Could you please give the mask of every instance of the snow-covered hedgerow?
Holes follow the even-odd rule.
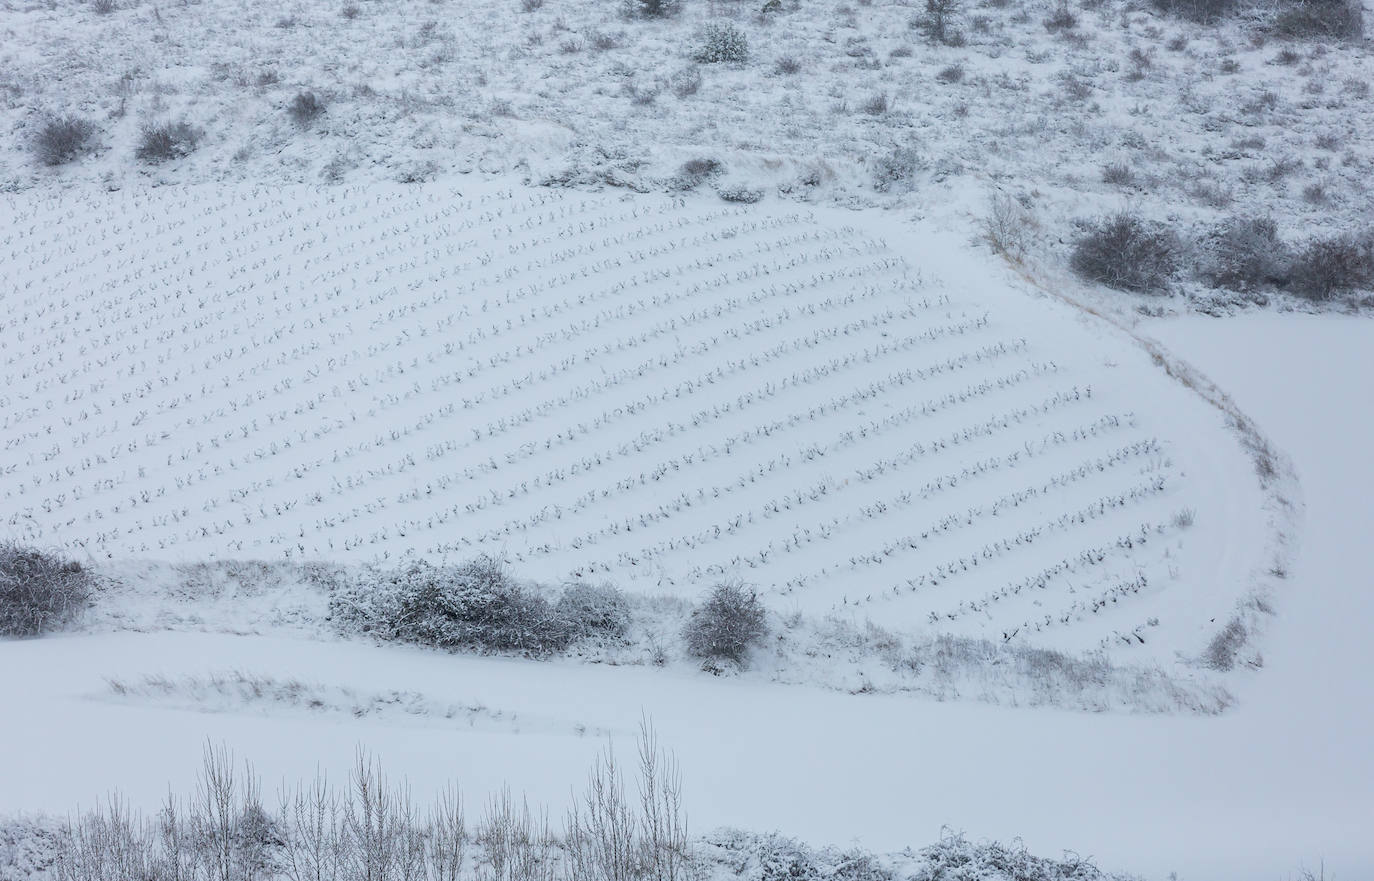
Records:
[[[383,638],[444,648],[524,652],[537,655],[563,651],[576,637],[623,634],[627,626],[626,603],[610,588],[581,588],[554,604],[537,589],[518,583],[497,560],[483,556],[461,564],[438,566],[419,559],[395,570],[365,569],[362,577],[341,585],[330,598],[331,620],[344,631],[375,634]]]

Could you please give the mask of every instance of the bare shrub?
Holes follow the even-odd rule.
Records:
[[[1286,279],[1286,248],[1279,239],[1276,222],[1271,217],[1231,217],[1203,243],[1208,257],[1204,260],[1203,276],[1215,286],[1241,291],[1257,289],[1267,285],[1284,283]]]
[[[765,609],[755,593],[736,583],[725,583],[717,586],[704,603],[694,609],[683,632],[688,653],[693,657],[701,659],[725,659],[741,663],[751,647],[761,643],[767,632]]]
[[[1104,165],[1102,173],[1102,179],[1104,183],[1120,186],[1131,186],[1134,182],[1134,174],[1130,166],[1121,161]]]
[[[347,20],[353,20],[357,18],[361,11],[358,5],[350,3],[344,6],[341,10],[341,16]]]
[[[520,0],[520,8],[522,12],[531,13],[543,8],[545,0]]]
[[[964,69],[959,63],[945,67],[936,74],[937,81],[946,84],[955,84],[960,82],[964,79],[965,73]]]
[[[610,32],[592,29],[587,32],[586,39],[587,44],[595,51],[609,51],[620,46],[621,41],[619,36]]]
[[[1236,7],[1236,0],[1153,0],[1154,6],[1162,12],[1195,22],[1208,23],[1217,21],[1230,15]]]
[[[154,124],[144,127],[141,133],[136,153],[137,158],[147,163],[157,164],[185,157],[195,150],[200,134],[185,122]]]
[[[794,75],[800,72],[803,68],[803,64],[797,57],[790,55],[786,55],[778,58],[775,64],[775,71],[780,74],[785,75]]]
[[[91,5],[92,11],[99,15],[107,15],[113,12],[118,8],[114,0],[92,0]]]
[[[747,36],[741,29],[728,22],[711,22],[705,26],[699,46],[694,55],[694,60],[700,63],[744,63],[748,61],[750,54]]]
[[[95,578],[78,563],[63,559],[55,554],[10,543],[0,543],[0,636],[19,637],[36,636],[73,625],[90,604]]]
[[[990,198],[988,214],[984,217],[982,226],[984,238],[994,251],[1013,262],[1018,262],[1024,258],[1033,237],[1035,222],[1028,208],[1009,194],[998,192]]]
[[[1208,667],[1221,671],[1228,671],[1234,668],[1237,656],[1247,638],[1247,630],[1239,618],[1232,618],[1221,631],[1217,633],[1209,643],[1202,658]]]
[[[1314,39],[1359,40],[1364,34],[1363,6],[1360,0],[1291,0],[1273,21],[1272,32],[1277,36],[1288,39]]]
[[[1120,212],[1090,224],[1075,242],[1070,263],[1072,269],[1083,279],[1118,289],[1144,293],[1161,292],[1176,268],[1178,247],[1177,239],[1172,233],[1126,212]]]
[[[47,166],[57,166],[71,161],[92,148],[95,134],[95,126],[86,119],[70,115],[52,119],[43,124],[34,139],[33,150],[38,161]]]
[[[1312,240],[1292,258],[1289,268],[1289,280],[1292,291],[1302,297],[1314,300],[1326,300],[1341,292],[1356,289],[1374,287],[1374,233],[1367,232],[1362,236],[1344,234]]]
[[[889,109],[889,101],[886,93],[878,93],[864,100],[859,106],[860,111],[866,114],[877,116],[886,114]]]
[[[320,116],[325,112],[325,103],[311,91],[302,91],[295,96],[288,108],[288,114],[294,123],[301,128],[307,128]]]
[[[724,167],[717,159],[700,157],[686,161],[681,167],[681,173],[685,176],[696,178],[704,178],[718,175],[724,171]]]
[[[1050,15],[1043,20],[1044,27],[1051,32],[1059,31],[1064,32],[1072,30],[1078,25],[1078,19],[1069,8],[1066,0],[1059,0]]]

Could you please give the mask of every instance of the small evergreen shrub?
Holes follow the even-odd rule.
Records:
[[[744,32],[729,22],[713,22],[706,25],[703,34],[702,41],[694,56],[695,60],[700,63],[743,63],[748,61],[750,53],[747,37]]]
[[[194,151],[199,139],[199,134],[185,122],[179,123],[163,123],[146,126],[142,131],[136,153],[137,158],[147,163],[156,164],[184,157]]]
[[[761,643],[767,633],[765,609],[755,593],[737,584],[718,584],[704,603],[693,610],[683,634],[688,653],[693,657],[707,660],[722,659],[741,662],[752,647]]]
[[[95,126],[87,120],[74,116],[65,116],[50,120],[39,129],[33,145],[35,156],[43,164],[49,166],[57,166],[73,160],[93,146]]]
[[[955,25],[960,11],[961,0],[926,0],[923,14],[913,19],[910,24],[914,28],[922,32],[929,42],[951,46],[959,46],[964,44],[963,36]]]
[[[78,563],[63,559],[53,554],[11,543],[2,543],[0,547],[0,636],[19,637],[36,636],[70,626],[90,604],[94,581],[93,576]]]
[[[665,18],[677,15],[681,10],[683,0],[625,0],[624,7],[627,16],[643,18]]]
[[[1094,222],[1077,238],[1071,258],[1071,268],[1083,279],[1118,289],[1141,293],[1157,293],[1162,291],[1175,270],[1177,262],[1178,243],[1175,235],[1124,212]]]

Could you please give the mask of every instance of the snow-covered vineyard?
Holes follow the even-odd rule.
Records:
[[[956,632],[1076,648],[1200,651],[1207,620],[1226,614],[1263,558],[1217,554],[1218,539],[1248,528],[1258,548],[1263,526],[1234,516],[1257,483],[1244,467],[1214,470],[1209,448],[1228,443],[1216,414],[1190,408],[1185,390],[1141,391],[1147,362],[1124,341],[1083,333],[1067,310],[1025,303],[921,266],[908,241],[827,211],[474,187],[264,190],[217,187],[11,199],[4,329],[5,526],[20,540],[89,558],[337,560],[504,558],[520,576],[549,581],[608,580],[630,590],[697,596],[717,580],[745,580],[779,608],[818,613],[855,607],[888,625],[935,624]]]
[[[1370,308],[1374,307],[1370,0],[736,0],[0,0],[0,881],[1326,881],[1374,877],[1374,641]]]

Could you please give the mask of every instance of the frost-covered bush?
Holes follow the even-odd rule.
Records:
[[[1196,22],[1211,23],[1228,16],[1236,7],[1236,0],[1153,0],[1153,5],[1162,12]]]
[[[1235,666],[1236,658],[1247,637],[1247,631],[1243,623],[1237,618],[1233,618],[1209,643],[1204,654],[1204,661],[1210,668],[1221,671],[1229,671]]]
[[[142,130],[136,153],[138,159],[151,164],[155,164],[184,157],[194,151],[199,139],[198,133],[186,122],[178,123],[163,123],[146,126]]]
[[[728,22],[713,22],[706,25],[703,34],[702,41],[694,56],[695,60],[700,63],[743,63],[748,61],[750,53],[747,37],[741,29]]]
[[[36,636],[72,625],[90,604],[94,580],[92,575],[79,564],[46,552],[10,543],[0,544],[0,636],[21,637]]]
[[[733,185],[720,188],[717,193],[724,201],[741,204],[753,204],[762,200],[764,194],[763,190],[740,185]]]
[[[626,14],[633,17],[648,18],[664,18],[673,16],[681,12],[682,0],[624,0],[624,9]]]
[[[33,147],[36,158],[44,165],[55,166],[67,163],[90,149],[94,140],[95,126],[87,120],[74,116],[64,116],[47,121],[39,130],[34,140]]]
[[[1206,255],[1203,260],[1202,273],[1206,280],[1216,286],[1234,290],[1252,290],[1268,285],[1284,283],[1287,274],[1285,253],[1286,248],[1279,238],[1275,221],[1268,217],[1233,217],[1224,223],[1204,244]]]
[[[541,654],[563,650],[576,634],[544,596],[516,582],[499,562],[485,556],[457,566],[440,566],[417,560],[400,569],[388,571],[373,570],[333,593],[330,602],[331,620],[344,631],[372,633],[383,638],[444,648],[526,652]]]
[[[1356,40],[1362,38],[1364,31],[1363,6],[1360,0],[1291,0],[1273,21],[1273,32],[1278,36],[1291,39],[1319,39]]]
[[[1374,287],[1374,231],[1361,236],[1347,234],[1313,240],[1294,256],[1289,266],[1289,281],[1292,291],[1300,296],[1314,300],[1325,300],[1343,291]]]
[[[925,161],[919,152],[912,147],[900,146],[887,153],[879,156],[874,160],[873,169],[874,188],[880,192],[911,190],[915,185],[918,173],[925,166]]]
[[[688,653],[698,659],[725,659],[738,662],[743,660],[750,648],[762,642],[767,632],[765,609],[755,593],[738,584],[728,583],[716,586],[706,601],[693,610],[683,633]]]
[[[302,128],[307,128],[325,111],[325,104],[312,91],[304,91],[297,94],[288,107],[288,114],[296,125]]]
[[[575,584],[566,587],[555,608],[555,612],[564,622],[573,638],[602,637],[623,638],[629,630],[631,617],[629,604],[624,594],[614,586],[602,585]]]
[[[1179,247],[1176,238],[1172,233],[1124,212],[1089,224],[1074,244],[1070,267],[1083,279],[1118,289],[1142,293],[1157,293],[1162,291],[1176,268]]]
[[[919,854],[923,863],[909,881],[947,881],[981,879],[992,881],[1096,881],[1125,880],[1123,876],[1105,874],[1089,860],[1068,853],[1061,861],[1031,855],[1021,844],[1009,847],[997,842],[970,842],[961,834],[944,835],[938,843],[922,849]]]

